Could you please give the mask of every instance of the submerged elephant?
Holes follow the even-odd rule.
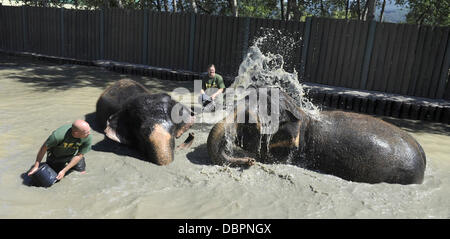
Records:
[[[167,94],[152,94],[142,85],[132,80],[120,80],[106,89],[101,95],[97,102],[96,109],[96,117],[97,125],[105,131],[107,137],[117,142],[129,145],[136,148],[144,155],[146,159],[159,165],[166,165],[172,162],[175,143],[174,139],[179,137],[193,125],[195,118],[189,108],[174,100]],[[191,134],[182,146],[190,145],[193,139],[193,135]],[[176,121],[172,118],[172,111],[175,110],[180,119]]]
[[[250,105],[248,96],[238,105],[242,105],[241,109],[236,108],[233,113],[215,125],[208,136],[207,145],[209,156],[215,164],[246,165],[252,165],[257,161],[265,163],[272,163],[276,162],[291,163],[307,169],[337,176],[344,179],[357,182],[378,183],[382,182],[403,184],[422,183],[426,164],[425,154],[418,142],[406,132],[395,126],[373,117],[365,115],[340,111],[324,111],[320,113],[320,119],[315,119],[296,106],[293,99],[280,90],[279,99],[279,124],[276,132],[269,134],[261,134],[261,121],[257,107]],[[239,114],[245,114],[246,123],[235,123]],[[257,123],[249,123],[251,118]],[[258,97],[263,95],[259,92]]]

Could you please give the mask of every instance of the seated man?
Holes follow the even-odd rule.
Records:
[[[216,109],[216,105],[223,103],[221,101],[215,102],[223,92],[225,88],[225,85],[222,76],[216,73],[215,72],[215,66],[212,64],[208,66],[208,74],[203,78],[202,83],[201,95],[199,100],[202,105],[204,111],[213,111]]]
[[[35,163],[32,169],[27,173],[30,176],[37,171],[45,153],[47,152],[47,157],[46,162],[57,174],[56,179],[61,180],[69,170],[73,169],[82,173],[85,173],[85,160],[84,155],[91,149],[92,137],[90,134],[90,126],[85,120],[77,120],[72,124],[66,124],[53,131],[52,133],[41,147],[37,155]]]

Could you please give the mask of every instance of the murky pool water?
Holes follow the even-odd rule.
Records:
[[[349,182],[333,176],[320,174],[290,165],[257,165],[246,170],[210,165],[206,148],[206,141],[211,125],[199,124],[193,127],[196,137],[191,149],[175,151],[175,161],[170,165],[161,167],[138,159],[134,151],[104,139],[104,135],[97,131],[92,131],[94,142],[93,150],[86,155],[87,174],[72,173],[48,189],[28,186],[29,180],[25,175],[33,163],[40,146],[52,131],[61,125],[81,118],[93,122],[96,101],[106,86],[116,80],[129,77],[98,68],[72,65],[57,65],[0,55],[0,218],[450,218],[450,127],[446,125],[411,120],[383,119],[401,127],[414,136],[423,147],[427,156],[427,166],[423,185],[368,184]],[[131,77],[158,92],[169,92],[177,87],[194,88],[191,82],[175,82],[139,77]],[[186,138],[187,134],[176,141],[178,145]]]

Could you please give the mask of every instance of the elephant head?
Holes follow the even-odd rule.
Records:
[[[175,144],[174,140],[182,135],[187,130],[191,127],[194,122],[195,118],[189,108],[175,101],[168,94],[141,94],[126,102],[118,112],[112,115],[108,120],[105,132],[108,138],[118,142],[137,147],[147,160],[155,163],[159,165],[167,165],[173,161],[173,153]],[[175,108],[181,116],[181,120],[173,121],[172,112]]]
[[[235,104],[234,110],[224,119],[216,124],[210,132],[207,142],[208,152],[214,164],[247,165],[252,165],[257,161],[267,162],[276,161],[286,161],[291,159],[293,149],[297,149],[301,146],[299,140],[301,129],[307,122],[308,118],[305,112],[295,105],[294,100],[288,95],[282,91],[276,90],[258,90],[253,91]]]
[[[97,127],[103,130],[106,128],[106,124],[109,117],[113,114],[119,111],[124,103],[129,99],[139,94],[144,93],[151,94],[147,88],[141,84],[135,81],[128,79],[122,79],[107,87],[104,91],[100,96],[96,104],[96,121]]]

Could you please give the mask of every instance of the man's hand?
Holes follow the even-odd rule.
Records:
[[[43,157],[46,153],[48,148],[47,147],[45,143],[44,141],[44,143],[41,147],[36,157],[36,162],[35,160],[34,167],[28,171],[28,176],[30,176],[35,173],[38,169]]]
[[[61,170],[56,177],[57,180],[61,180],[65,175],[66,172],[63,170]]]
[[[61,180],[65,175],[67,171],[68,171],[77,164],[83,158],[83,154],[79,154],[75,156],[71,159],[71,160],[68,165],[67,165],[60,171],[56,177],[56,179]]]
[[[36,172],[38,170],[39,166],[37,165],[36,165],[31,169],[30,170],[28,173],[28,176],[30,176]]]
[[[220,89],[218,89],[215,93],[211,95],[211,97],[213,100],[220,94],[225,90],[222,88]]]
[[[210,103],[212,100],[213,99],[209,96],[205,94],[203,94],[199,96],[199,103],[202,104],[203,107]]]

